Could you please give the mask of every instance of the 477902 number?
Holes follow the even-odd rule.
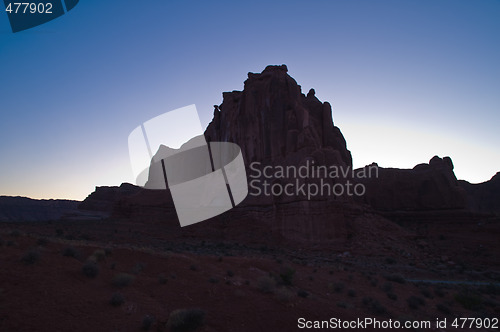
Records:
[[[15,14],[24,14],[28,13],[33,14],[53,14],[52,10],[53,6],[51,2],[45,3],[22,3],[17,2],[13,3],[9,3],[6,8],[6,12],[10,14],[14,13]]]

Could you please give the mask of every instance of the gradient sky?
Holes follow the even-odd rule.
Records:
[[[5,11],[0,12],[0,195],[20,195],[35,198],[60,198],[83,199],[98,186],[133,182],[127,147],[128,134],[139,124],[162,113],[196,103],[204,128],[212,118],[213,105],[222,103],[222,91],[242,90],[248,72],[260,72],[269,64],[287,64],[289,71],[306,93],[313,86],[318,99],[332,103],[335,124],[342,130],[353,156],[355,168],[374,162],[385,167],[410,168],[419,163],[428,162],[434,155],[451,156],[457,177],[475,183],[489,180],[500,168],[500,1],[496,0],[292,1],[107,1],[81,0],[79,5],[62,17],[36,28],[12,34]]]

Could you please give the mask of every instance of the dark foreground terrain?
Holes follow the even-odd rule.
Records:
[[[500,316],[500,266],[498,257],[500,221],[494,218],[453,222],[448,216],[440,221],[393,223],[367,222],[357,227],[359,231],[341,248],[307,245],[275,237],[274,245],[250,232],[247,240],[218,240],[217,230],[203,239],[196,235],[196,225],[173,232],[159,222],[147,223],[125,220],[0,223],[0,331],[136,331],[147,329],[162,331],[174,330],[225,331],[283,331],[298,330],[298,319],[327,320],[334,318],[345,320],[369,317],[405,321],[446,319],[450,326],[455,317],[491,318]],[[245,220],[231,220],[236,229]],[[447,330],[462,330],[448,326]]]

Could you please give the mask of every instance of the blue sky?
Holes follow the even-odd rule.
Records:
[[[139,124],[162,113],[196,103],[204,127],[211,120],[213,105],[222,103],[222,91],[241,90],[248,72],[260,72],[269,64],[287,64],[289,71],[306,93],[312,86],[318,99],[332,103],[334,120],[345,136],[356,168],[375,161],[381,166],[409,168],[436,155],[448,155],[454,160],[456,177],[473,182],[489,180],[500,168],[500,63],[500,0],[491,0],[299,1],[155,1],[141,2],[125,0],[121,2],[81,0],[79,5],[62,17],[36,28],[12,34],[5,11],[0,13],[0,195],[19,195],[37,198],[62,198],[83,199],[98,186],[133,182],[127,147],[128,134]]]

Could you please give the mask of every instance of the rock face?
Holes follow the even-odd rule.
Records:
[[[294,79],[287,74],[287,68],[284,64],[280,66],[269,66],[260,74],[249,73],[243,91],[223,92],[223,104],[215,107],[213,120],[208,126],[205,133],[207,141],[225,141],[237,143],[242,148],[245,161],[248,165],[252,162],[272,163],[283,162],[290,165],[298,165],[301,159],[307,156],[316,154],[318,159],[329,164],[344,165],[352,165],[351,153],[347,150],[345,140],[339,129],[333,125],[331,106],[328,102],[322,103],[316,97],[312,88],[306,96],[301,92],[301,88]]]
[[[38,200],[22,197],[12,197],[0,196],[0,221],[7,221],[11,222],[22,221],[42,221],[57,220],[68,215],[75,213],[77,209],[78,201],[64,200]]]
[[[82,209],[107,211],[120,218],[128,218],[142,222],[160,222],[174,232],[204,237],[208,234],[225,234],[231,238],[246,237],[250,232],[257,237],[276,236],[296,241],[342,243],[358,232],[357,227],[367,223],[355,221],[370,219],[376,214],[382,224],[388,222],[379,215],[391,215],[385,212],[403,211],[418,217],[419,211],[435,211],[452,210],[458,214],[469,205],[479,210],[497,207],[496,202],[487,197],[498,197],[498,174],[494,179],[495,184],[481,185],[459,184],[453,172],[453,164],[450,158],[433,157],[428,164],[418,165],[411,169],[378,168],[378,177],[359,178],[360,170],[341,179],[325,179],[328,184],[344,184],[349,180],[366,187],[366,193],[359,197],[338,197],[315,195],[307,198],[303,194],[289,195],[250,195],[235,208],[206,222],[180,229],[169,190],[149,190],[125,184],[118,188],[100,187],[81,204]],[[352,158],[342,134],[333,122],[330,103],[318,101],[312,88],[305,96],[295,80],[287,74],[287,66],[269,66],[260,74],[249,73],[243,91],[223,92],[223,103],[215,107],[214,116],[205,132],[206,142],[232,142],[240,145],[247,170],[248,180],[266,180],[263,174],[253,177],[251,163],[258,163],[260,171],[265,167],[310,167],[311,163],[316,166],[352,168]],[[149,184],[165,182],[159,165],[151,164],[156,171],[149,178]],[[283,186],[294,183],[294,178],[269,179]],[[164,157],[173,152],[168,148],[163,146],[155,155]],[[318,184],[318,179],[300,179],[299,184]],[[470,197],[467,202],[466,191]]]
[[[465,191],[467,194],[467,207],[473,211],[485,213],[490,213],[492,212],[500,215],[500,172],[498,172],[490,181],[477,184],[470,184],[469,182],[461,180],[459,181],[460,185]]]
[[[82,210],[94,211],[107,212],[112,212],[116,206],[119,201],[124,198],[135,194],[141,190],[141,188],[127,183],[123,183],[120,187],[96,187],[96,190],[92,193],[80,204],[79,204],[78,208]]]
[[[379,172],[378,177],[356,179],[365,185],[366,189],[366,194],[357,200],[367,204],[378,210],[385,211],[406,211],[452,209],[463,209],[466,205],[465,193],[459,184],[453,172],[453,163],[449,157],[440,158],[435,155],[428,164],[420,164],[411,169],[378,168]]]

